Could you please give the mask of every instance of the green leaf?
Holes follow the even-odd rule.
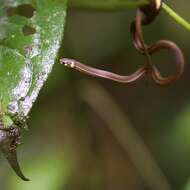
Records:
[[[68,1],[69,5],[69,6],[83,8],[94,9],[99,10],[103,10],[126,9],[128,7],[138,7],[147,3],[147,0],[70,0]]]
[[[23,125],[40,91],[52,69],[53,66],[56,61],[57,55],[62,41],[65,22],[66,8],[66,0],[9,0],[11,1],[4,0],[0,0],[0,76],[0,110],[1,114],[6,115],[12,119],[16,124]],[[7,117],[4,121],[10,122]]]

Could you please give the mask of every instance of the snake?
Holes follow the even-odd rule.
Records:
[[[180,78],[184,71],[185,61],[182,50],[173,42],[168,40],[159,40],[154,43],[150,45],[145,44],[144,39],[142,33],[142,26],[150,24],[156,17],[160,11],[162,7],[162,0],[147,0],[149,1],[148,5],[144,5],[137,10],[135,20],[131,24],[130,29],[131,27],[132,40],[134,47],[143,55],[147,57],[147,62],[141,66],[133,73],[129,75],[122,75],[90,66],[84,64],[74,59],[64,58],[60,59],[60,63],[66,66],[74,69],[91,76],[103,78],[107,79],[121,83],[131,83],[138,80],[146,75],[150,75],[152,79],[156,84],[161,85],[168,85],[173,83]],[[176,64],[175,67],[175,71],[168,75],[164,77],[156,66],[152,64],[150,56],[151,55],[161,50],[167,50],[174,54]]]

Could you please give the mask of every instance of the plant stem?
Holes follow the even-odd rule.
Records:
[[[183,18],[170,8],[167,4],[163,3],[163,6],[162,6],[165,11],[179,24],[184,28],[188,30],[189,32],[190,30],[190,23],[189,23]]]
[[[70,0],[68,1],[70,6],[73,7],[88,9],[92,9],[98,11],[103,11],[101,10],[107,11],[120,10],[125,9],[128,7],[138,7],[144,5],[148,3],[147,0],[143,0],[133,1],[135,0],[129,1],[117,1],[113,0],[103,2],[105,1],[101,0],[103,1],[91,0]],[[164,2],[162,6],[166,13],[180,25],[185,29],[189,31],[190,31],[190,23],[188,22],[173,10],[166,4]]]
[[[139,0],[133,1],[135,0],[127,1],[119,1],[111,0],[107,1],[101,0],[69,0],[69,6],[79,8],[90,9],[98,11],[103,11],[101,10],[108,11],[119,10],[126,9],[128,7],[138,7],[147,4],[147,0]]]

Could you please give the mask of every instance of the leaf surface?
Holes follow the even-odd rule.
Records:
[[[62,42],[65,22],[66,8],[66,0],[0,0],[0,94],[1,112],[5,115],[11,116],[15,123],[23,124],[36,99],[40,91],[52,69],[57,57],[60,46]]]

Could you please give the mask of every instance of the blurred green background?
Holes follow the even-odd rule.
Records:
[[[189,88],[190,74],[190,45],[189,41],[190,33],[174,22],[163,10],[154,23],[144,28],[145,42],[150,43],[160,39],[167,39],[172,40],[178,44],[184,52],[187,64],[183,77],[172,86],[164,87],[157,86],[150,80],[145,78],[133,84],[123,85],[101,79],[92,78],[67,68],[57,63],[55,67],[32,110],[28,121],[29,131],[23,133],[23,144],[19,149],[19,159],[25,175],[30,178],[31,182],[24,182],[19,179],[10,168],[1,154],[0,169],[0,190],[106,190],[125,189],[134,190],[163,189],[170,190],[190,190],[190,92]],[[144,57],[138,54],[132,44],[129,29],[130,23],[135,15],[135,9],[128,9],[121,11],[106,12],[69,8],[68,11],[63,52],[60,53],[60,57],[71,57],[87,64],[106,69],[119,73],[130,73],[145,61]],[[164,73],[170,72],[174,64],[173,57],[167,52],[161,52],[153,56],[153,60]],[[185,18],[190,21],[190,16],[189,12],[190,2],[186,0],[166,2]]]

